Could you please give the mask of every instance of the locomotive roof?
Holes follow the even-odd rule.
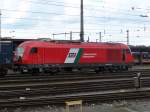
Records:
[[[128,46],[124,44],[120,43],[110,43],[102,42],[98,43],[94,42],[90,42],[86,43],[88,42],[78,43],[62,43],[52,42],[38,41],[28,41],[24,42],[18,46],[23,46],[38,47],[84,47],[82,48],[88,47],[92,47],[92,48],[96,47],[100,47],[103,48],[101,47],[106,48],[106,47],[109,48],[107,47],[113,48],[117,48],[115,47],[120,48],[128,48]]]

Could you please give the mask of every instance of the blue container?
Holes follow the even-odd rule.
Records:
[[[11,41],[0,41],[0,65],[6,65],[14,63],[13,62],[13,46]]]

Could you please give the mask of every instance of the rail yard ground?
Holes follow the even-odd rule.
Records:
[[[93,102],[105,102],[110,101],[131,99],[144,98],[150,98],[150,87],[149,89],[150,83],[150,69],[147,69],[149,66],[145,69],[139,66],[134,67],[131,71],[130,71],[114,73],[107,72],[99,73],[99,74],[92,72],[92,71],[88,73],[82,72],[67,73],[67,72],[50,75],[48,75],[32,76],[27,74],[21,75],[22,74],[14,75],[9,75],[4,78],[0,78],[0,105],[2,108],[9,107],[37,105],[47,105],[60,104],[64,104],[65,101],[75,100],[79,100],[79,99],[84,101],[84,103]],[[140,77],[138,77],[139,72],[140,73]]]
[[[141,65],[136,65],[131,68],[134,70],[137,69],[135,70],[142,69],[150,69],[150,64],[145,64]]]
[[[110,103],[101,103],[95,104],[97,103],[84,104],[83,107],[83,112],[149,112],[150,108],[150,100],[147,100],[143,99],[145,100],[137,100],[131,101],[133,100],[114,101]],[[24,107],[10,108],[6,108],[0,109],[0,112],[66,112],[66,110],[65,106],[60,106],[48,105],[44,105],[46,106]],[[75,111],[71,110],[73,111],[71,112],[77,112]],[[75,109],[78,110],[78,108]]]
[[[91,71],[92,72],[87,73],[83,72],[79,72],[67,73],[67,72],[55,74],[56,75],[48,75],[32,76],[27,74],[21,75],[22,74],[14,75],[9,75],[4,78],[0,78],[0,107],[4,109],[6,107],[15,107],[17,106],[19,108],[23,106],[42,105],[57,105],[59,104],[64,105],[65,101],[78,100],[82,100],[84,104],[88,103],[101,102],[99,103],[106,102],[111,102],[121,100],[123,101],[129,99],[133,99],[150,98],[150,70],[148,65],[147,64],[146,68],[138,66],[134,67],[134,69],[127,71],[115,73],[106,72],[100,73],[98,74]]]

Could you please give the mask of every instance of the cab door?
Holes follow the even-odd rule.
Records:
[[[122,62],[125,62],[126,60],[126,49],[123,49],[122,52]]]
[[[32,47],[30,51],[31,61],[30,59],[31,63],[32,64],[38,64],[38,48],[34,47],[33,48]]]

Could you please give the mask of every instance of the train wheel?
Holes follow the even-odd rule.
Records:
[[[127,71],[128,70],[128,66],[121,66],[121,71]]]
[[[100,71],[99,70],[95,70],[96,73],[100,73]]]
[[[63,69],[68,72],[72,72],[72,67],[68,67],[66,68]]]
[[[115,72],[119,72],[120,71],[120,67],[116,66],[115,66],[114,70]]]
[[[22,69],[20,70],[21,74],[25,74],[26,72]]]
[[[39,74],[39,69],[38,68],[34,68],[30,70],[29,69],[29,73],[30,73],[34,76],[40,75]]]
[[[4,77],[7,73],[7,70],[5,69],[0,69],[0,77]]]
[[[125,71],[128,71],[128,66],[125,66]]]
[[[79,72],[82,71],[82,68],[77,68],[77,69]]]
[[[61,69],[57,68],[45,68],[47,69],[43,69],[43,73],[50,74],[52,75],[53,74],[57,73],[61,71]]]
[[[97,73],[100,73],[101,69],[100,68],[96,68],[94,71]]]
[[[113,68],[109,68],[108,71],[110,72],[114,72]]]
[[[52,69],[49,73],[52,75],[57,73],[60,72],[60,69],[56,68],[54,69]]]

